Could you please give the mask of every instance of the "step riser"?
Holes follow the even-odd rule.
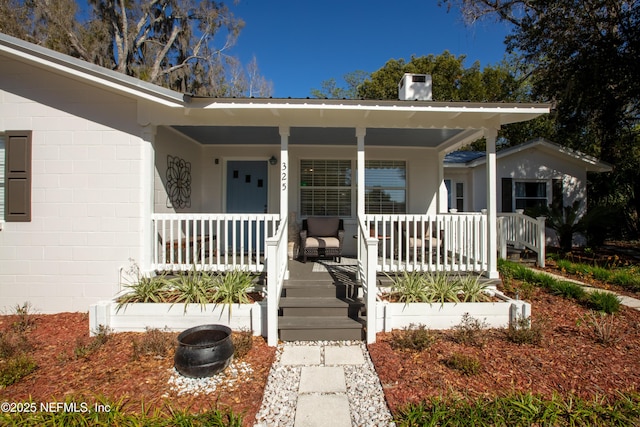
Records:
[[[283,289],[282,297],[334,297],[339,296],[335,287],[313,287],[305,288],[297,287],[295,288],[287,288]]]
[[[281,308],[282,317],[291,316],[329,316],[334,317],[345,316],[352,318],[357,318],[359,311],[359,307],[285,307]]]
[[[314,330],[306,329],[302,330],[296,329],[280,329],[280,339],[283,341],[309,341],[332,340],[360,340],[364,339],[364,331],[361,329],[322,329]]]

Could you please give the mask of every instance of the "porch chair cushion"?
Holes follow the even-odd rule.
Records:
[[[424,245],[426,251],[430,248],[435,251],[436,248],[442,244],[441,240],[438,236],[437,230],[435,228],[435,224],[432,223],[424,225],[424,236],[422,236],[422,231],[419,224],[414,234],[414,228],[410,226],[408,231],[403,233],[408,240],[409,248],[412,249],[415,247],[421,249]]]
[[[311,217],[303,221],[303,226],[300,235],[300,242],[303,255],[303,261],[306,262],[308,256],[329,256],[334,257],[339,260],[341,255],[344,233],[343,219],[331,217]]]

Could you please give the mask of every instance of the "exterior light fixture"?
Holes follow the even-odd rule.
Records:
[[[276,165],[278,161],[276,157],[272,155],[269,159],[269,161],[268,159],[270,165]]]

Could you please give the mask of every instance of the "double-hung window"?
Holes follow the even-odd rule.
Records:
[[[382,160],[370,160],[365,162],[365,212],[368,214],[402,214],[406,213],[406,161]]]
[[[331,216],[350,217],[352,213],[352,178],[353,172],[351,160],[312,160],[300,160],[300,215],[305,216]]]
[[[464,211],[464,182],[452,182],[450,179],[445,180],[445,184],[447,191],[447,199],[448,209],[456,209],[459,213]]]
[[[547,206],[548,202],[547,191],[547,181],[520,181],[515,183],[515,193],[514,197],[515,205],[515,209],[527,209]]]

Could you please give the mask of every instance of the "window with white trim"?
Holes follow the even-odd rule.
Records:
[[[352,213],[352,179],[353,171],[350,160],[314,160],[300,160],[300,215],[305,216],[331,216],[350,217]]]
[[[402,214],[406,213],[406,162],[393,160],[370,160],[365,162],[365,212],[368,214]]]
[[[452,182],[450,179],[445,180],[445,184],[447,191],[447,210],[456,209],[459,213],[464,211],[464,182]]]
[[[515,209],[527,209],[531,208],[544,207],[548,205],[547,188],[547,181],[516,181],[514,184],[514,201]]]

